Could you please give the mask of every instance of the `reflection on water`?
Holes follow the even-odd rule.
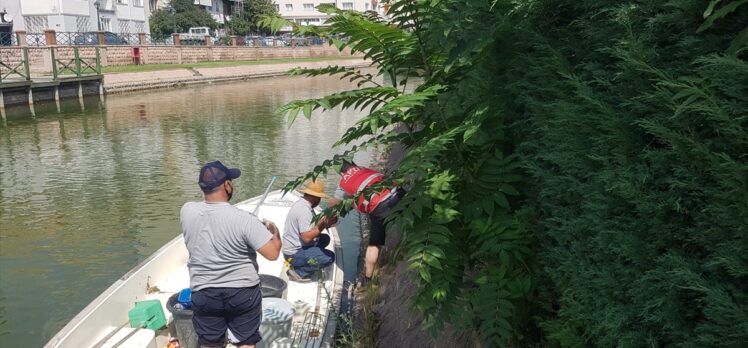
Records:
[[[276,78],[233,84],[222,84],[108,97],[104,106],[97,98],[86,99],[83,112],[78,100],[64,101],[59,108],[54,103],[35,106],[36,118],[31,118],[27,108],[7,109],[7,120],[0,129],[0,342],[12,346],[41,346],[73,316],[117,278],[179,233],[178,210],[185,201],[202,199],[196,182],[200,164],[216,159],[242,169],[242,177],[236,181],[237,200],[261,194],[272,175],[278,175],[281,184],[302,174],[333,153],[332,144],[361,116],[350,112],[329,112],[311,122],[301,118],[289,129],[286,119],[273,113],[277,107],[293,99],[316,97],[352,86],[333,78]],[[334,190],[334,178],[329,177],[327,191]],[[365,155],[357,160],[366,164],[370,159]]]

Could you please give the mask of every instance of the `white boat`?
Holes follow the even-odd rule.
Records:
[[[166,307],[167,301],[172,295],[189,286],[189,278],[187,266],[188,255],[183,238],[181,234],[169,242],[114,283],[86,307],[59,331],[45,346],[58,348],[111,347],[166,347],[169,337],[175,337],[175,322],[171,313]],[[276,261],[270,261],[258,254],[259,273],[280,277],[288,282],[283,298],[295,306],[291,331],[281,347],[332,347],[337,321],[337,314],[343,283],[342,250],[337,228],[329,228],[331,243],[327,248],[336,252],[336,262],[325,269],[318,281],[306,282],[288,281],[282,254]],[[131,328],[128,319],[128,313],[136,301],[159,299],[167,321],[167,328],[156,331]],[[301,197],[293,191],[284,196],[280,190],[269,193],[259,210],[258,217],[273,221],[283,233],[286,216],[292,204]],[[235,204],[238,208],[252,212],[260,200],[260,196]],[[270,347],[271,342],[264,341],[260,345]]]

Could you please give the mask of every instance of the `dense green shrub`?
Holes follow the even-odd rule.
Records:
[[[561,0],[509,1],[399,0],[392,5],[390,23],[327,7],[321,8],[335,14],[328,29],[301,29],[330,37],[331,43],[365,53],[389,84],[383,85],[362,70],[335,67],[295,71],[301,75],[336,74],[361,82],[361,88],[313,100],[296,101],[283,108],[290,118],[340,106],[371,111],[343,136],[339,144],[356,145],[288,186],[298,185],[306,177],[324,174],[345,156],[373,144],[403,143],[408,149],[400,168],[389,177],[410,187],[393,220],[404,236],[399,251],[422,284],[412,303],[425,317],[424,328],[436,331],[447,322],[459,329],[476,329],[488,346],[739,346],[748,340],[748,93],[748,67],[745,44],[748,39],[748,5],[743,1],[706,3],[699,1],[581,1]],[[390,132],[398,124],[405,133]],[[406,86],[419,84],[411,93]]]
[[[557,317],[542,321],[548,336],[564,345],[623,346],[740,346],[748,342],[748,147],[748,63],[742,58],[721,55],[748,21],[748,6],[716,23],[710,30],[697,34],[705,7],[700,1],[626,3],[596,1],[593,5],[570,1],[555,1],[534,20],[538,43],[527,51],[523,75],[515,81],[517,128],[525,137],[519,146],[533,179],[527,183],[534,188],[526,203],[534,216],[534,226],[546,239],[540,250],[547,275],[552,279]]]

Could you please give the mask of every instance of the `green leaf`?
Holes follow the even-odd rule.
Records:
[[[289,127],[294,123],[300,110],[299,108],[295,108],[291,110],[288,115],[288,119]]]
[[[312,109],[312,104],[305,104],[303,108],[303,113],[306,119],[311,119]]]
[[[717,3],[718,3],[722,0],[711,0],[707,8],[703,14],[703,18],[705,18],[709,17],[712,13]]]
[[[737,55],[741,48],[745,47],[748,42],[748,25],[743,30],[739,32],[737,36],[732,40],[726,52],[729,55],[733,56],[737,56]]]
[[[468,128],[464,133],[463,136],[463,141],[466,142],[470,139],[480,130],[479,125],[473,125],[469,127]]]
[[[431,275],[427,269],[423,267],[421,267],[420,269],[419,267],[419,272],[420,276],[425,282],[430,283],[431,281]]]
[[[724,17],[736,10],[740,6],[748,2],[748,0],[741,0],[739,1],[733,1],[728,4],[721,7],[707,18],[704,22],[696,31],[698,33],[702,32],[708,29],[713,25],[715,21]]]

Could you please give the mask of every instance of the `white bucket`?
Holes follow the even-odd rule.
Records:
[[[278,298],[269,298],[262,298],[262,321],[259,329],[262,340],[257,344],[257,348],[268,348],[274,340],[284,337],[289,337],[291,333],[292,322],[295,311],[295,307],[291,302]]]

